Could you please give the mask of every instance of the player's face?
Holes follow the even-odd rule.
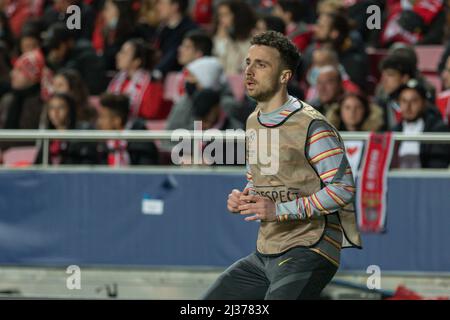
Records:
[[[259,45],[252,45],[249,50],[246,60],[246,65],[245,74],[246,78],[245,83],[248,95],[259,102],[264,102],[269,100],[280,90],[281,86],[280,77],[281,73],[280,62],[280,53],[275,49],[267,46]]]
[[[425,108],[425,101],[419,94],[416,90],[412,89],[404,89],[401,93],[399,99],[399,103],[402,116],[404,120],[409,121],[415,121],[422,113]]]

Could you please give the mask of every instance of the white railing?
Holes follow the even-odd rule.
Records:
[[[0,130],[0,141],[42,141],[43,145],[43,165],[48,165],[48,151],[49,141],[53,139],[66,140],[91,141],[107,140],[114,139],[132,141],[170,140],[175,136],[178,137],[183,136],[194,139],[206,139],[218,136],[216,131],[183,131],[177,131],[174,135],[174,131],[160,130],[149,131],[151,130],[113,131],[87,130],[55,131],[57,130]],[[432,133],[406,134],[394,132],[393,137],[395,141],[414,141],[432,143],[450,143],[450,133]],[[370,132],[342,132],[341,135],[344,140],[350,140],[363,141],[368,139]],[[245,135],[243,131],[240,132],[230,131],[225,134],[221,133],[220,137],[225,140],[238,141],[245,141]]]

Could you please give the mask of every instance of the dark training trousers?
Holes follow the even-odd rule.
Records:
[[[332,279],[338,268],[325,258],[307,248],[298,247],[289,250],[281,255],[277,256],[264,256],[257,253],[253,253],[246,257],[239,260],[222,273],[213,285],[208,290],[203,299],[208,300],[260,300],[265,299],[272,300],[281,299],[285,300],[306,299],[318,299],[322,290]]]

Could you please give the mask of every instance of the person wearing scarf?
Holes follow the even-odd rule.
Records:
[[[116,62],[119,72],[111,81],[107,88],[107,92],[117,94],[124,94],[128,96],[130,100],[130,118],[160,119],[164,119],[168,114],[170,110],[169,102],[163,99],[163,83],[152,79],[150,72],[152,65],[154,52],[150,50],[143,40],[139,39],[131,39],[123,44],[116,57]]]

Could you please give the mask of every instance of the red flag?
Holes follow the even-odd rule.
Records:
[[[387,175],[392,155],[393,148],[392,133],[371,133],[366,147],[361,174],[358,182],[357,209],[359,226],[361,231],[370,232],[384,232],[386,212]]]

